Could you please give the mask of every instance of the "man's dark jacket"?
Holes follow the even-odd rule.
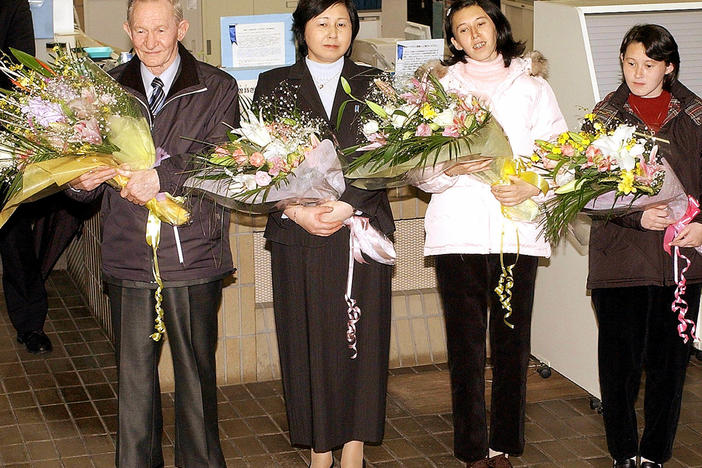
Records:
[[[150,115],[140,70],[140,60],[136,56],[129,62],[110,71],[111,75],[139,100],[152,127],[152,134],[155,146],[163,149],[171,156],[156,167],[160,182],[160,190],[175,195],[183,195],[183,183],[187,179],[193,155],[204,151],[203,141],[214,143],[226,141],[227,125],[239,126],[238,88],[235,80],[223,71],[195,59],[183,46],[179,45],[181,61],[180,68],[160,112],[154,117]],[[233,268],[228,236],[229,214],[209,201],[195,197],[189,202],[192,222],[178,228],[184,263],[179,262],[174,229],[166,223],[162,223],[158,258],[160,272],[166,286],[192,285],[222,278],[230,274]],[[103,198],[101,211],[103,276],[105,281],[129,287],[155,287],[152,270],[152,252],[145,239],[145,232],[148,210],[121,197],[118,190],[102,184]],[[102,190],[98,189],[87,195],[82,192],[73,196],[94,197]]]
[[[593,220],[590,239],[588,288],[674,285],[672,259],[663,249],[663,231],[645,230],[640,224],[642,211],[608,220]],[[656,136],[669,142],[659,143],[659,152],[669,163],[685,189],[686,193],[699,199],[702,194],[702,100],[679,82],[674,80],[671,89],[671,104],[666,120]],[[645,125],[633,112],[627,101],[630,92],[626,84],[622,84],[617,90],[606,97],[592,112],[604,123],[623,122],[638,126],[643,131]],[[702,283],[702,257],[693,248],[682,248],[681,252],[693,262],[685,275],[689,283]],[[702,215],[698,215],[693,221],[702,223]],[[681,260],[681,268],[686,264]]]

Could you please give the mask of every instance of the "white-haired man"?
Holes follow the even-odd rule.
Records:
[[[235,80],[220,70],[196,60],[180,43],[188,29],[179,0],[130,0],[124,29],[131,38],[136,54],[131,61],[113,70],[111,75],[141,101],[150,120],[155,145],[163,149],[166,155],[155,168],[139,171],[120,171],[130,177],[129,183],[120,192],[102,183],[116,175],[115,169],[103,168],[82,176],[71,183],[76,197],[91,198],[102,192],[102,246],[103,276],[110,302],[119,373],[117,466],[125,468],[149,468],[163,465],[161,442],[162,422],[158,366],[162,342],[151,341],[154,313],[154,287],[150,249],[145,241],[147,211],[142,205],[160,192],[181,193],[191,155],[203,150],[202,142],[218,142],[226,139],[226,125],[238,125],[237,86]],[[163,296],[164,319],[174,364],[175,384],[175,465],[181,467],[224,467],[225,463],[220,445],[217,418],[215,351],[217,340],[217,312],[221,298],[222,280],[233,272],[228,236],[229,216],[206,200],[191,204],[191,223],[176,230],[168,225],[162,225],[158,261],[164,285]]]

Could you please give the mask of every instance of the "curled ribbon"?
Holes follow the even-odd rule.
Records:
[[[160,240],[161,221],[158,216],[151,211],[149,211],[146,228],[146,242],[152,248],[153,254],[153,273],[157,286],[155,293],[155,297],[156,303],[155,308],[156,312],[155,325],[154,327],[156,331],[149,336],[155,341],[159,341],[165,332],[165,325],[163,321],[162,296],[163,283],[160,274],[158,263],[157,251]]]
[[[503,318],[505,325],[514,330],[514,325],[508,321],[509,318],[512,314],[511,300],[512,298],[512,288],[514,284],[513,269],[515,266],[519,256],[519,233],[516,229],[517,245],[517,255],[514,263],[506,268],[504,262],[503,244],[504,236],[504,226],[501,234],[500,251],[501,274],[498,282],[498,286],[493,290],[497,295],[502,307],[506,312]]]
[[[352,296],[352,288],[354,269],[354,262],[367,263],[363,257],[364,253],[377,262],[389,265],[395,264],[396,254],[393,244],[386,236],[371,225],[368,218],[359,216],[352,216],[343,223],[350,229],[349,242],[349,263],[346,292],[344,297],[348,307],[347,312],[347,323],[346,338],[349,348],[352,352],[350,359],[354,359],[358,356],[357,344],[356,323],[360,320],[361,310],[356,301]]]
[[[693,197],[688,194],[688,204],[686,212],[676,223],[669,225],[665,232],[664,236],[663,247],[666,252],[673,257],[673,271],[676,284],[676,289],[674,295],[674,300],[671,306],[671,310],[677,314],[679,323],[677,327],[679,335],[686,344],[689,338],[686,332],[689,328],[689,335],[694,337],[696,328],[695,322],[685,317],[688,310],[687,302],[682,297],[686,291],[686,281],[685,274],[689,268],[691,263],[688,257],[680,253],[679,247],[675,246],[672,251],[670,244],[682,229],[693,220],[696,215],[700,213],[700,206],[698,201]],[[684,268],[678,273],[678,258],[682,258],[686,263]]]

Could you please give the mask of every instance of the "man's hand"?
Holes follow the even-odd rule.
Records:
[[[101,184],[113,178],[118,175],[117,169],[107,166],[103,166],[90,170],[89,172],[85,173],[69,182],[69,187],[78,190],[92,191]]]
[[[119,174],[129,178],[129,180],[126,185],[121,191],[121,196],[138,205],[143,205],[157,195],[160,190],[160,184],[158,175],[155,169],[150,169],[135,171],[119,169]]]
[[[508,207],[517,205],[532,197],[537,195],[540,191],[537,187],[525,181],[517,176],[510,176],[510,185],[492,185],[491,190],[496,199],[504,206]]]
[[[675,221],[669,217],[669,212],[666,204],[662,204],[651,207],[644,211],[640,222],[643,228],[649,230],[664,230]]]
[[[333,213],[333,207],[320,205],[318,206],[307,206],[295,205],[287,208],[284,212],[288,217],[299,225],[304,229],[311,234],[324,237],[332,235],[343,226],[343,222],[339,221],[334,221],[328,222],[321,219],[323,215]]]
[[[686,247],[699,247],[702,243],[702,224],[693,221],[684,227],[670,244],[671,246]]]

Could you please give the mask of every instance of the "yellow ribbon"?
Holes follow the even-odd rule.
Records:
[[[156,312],[155,325],[154,327],[156,331],[149,336],[155,341],[159,341],[165,332],[165,325],[163,321],[162,296],[163,283],[160,274],[158,263],[157,251],[160,240],[161,219],[153,212],[149,211],[146,227],[146,242],[152,248],[153,254],[153,274],[157,284],[157,288],[155,292],[155,297],[156,303],[155,308]]]
[[[504,260],[503,246],[504,236],[504,225],[503,227],[501,235],[500,251],[501,275],[498,281],[498,285],[494,290],[498,297],[502,307],[506,312],[502,319],[509,328],[514,329],[514,325],[507,321],[512,314],[511,300],[512,298],[512,288],[514,284],[513,269],[515,267],[519,257],[519,232],[515,225],[517,244],[517,252],[515,262],[507,267],[505,267]]]

